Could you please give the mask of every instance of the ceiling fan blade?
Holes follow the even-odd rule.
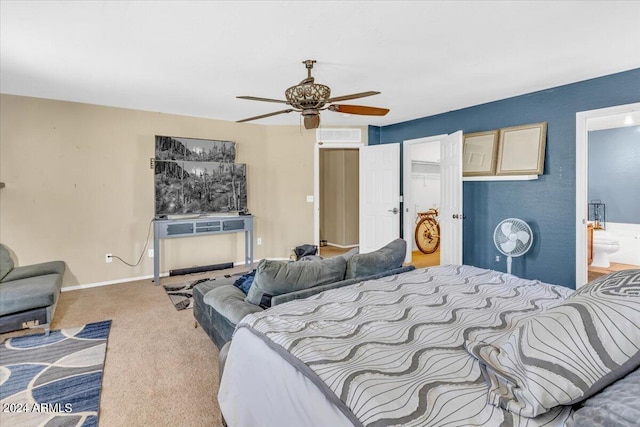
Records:
[[[235,98],[250,100],[267,102],[271,102],[289,104],[289,102],[285,100],[281,100],[266,98],[257,97],[249,96],[238,96]]]
[[[349,95],[341,96],[330,98],[324,101],[326,103],[332,103],[332,102],[348,100],[366,97],[375,95],[380,94],[380,92],[374,91],[369,91],[367,92],[363,92]]]
[[[364,106],[354,105],[334,104],[329,106],[329,110],[348,114],[365,115],[378,116],[382,116],[386,115],[389,111],[389,109],[383,108]]]
[[[252,117],[245,119],[236,121],[239,122],[237,123],[244,122],[255,120],[272,116],[280,114],[289,113],[296,110],[292,109],[286,109],[288,110],[283,110],[266,114],[261,115]]]
[[[320,118],[319,114],[315,114],[317,115],[310,115],[304,116],[304,123],[305,129],[314,129],[319,127],[320,122]]]

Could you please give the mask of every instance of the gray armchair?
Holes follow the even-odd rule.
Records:
[[[0,333],[3,333],[30,327],[44,328],[47,334],[54,314],[62,284],[62,280],[65,270],[65,265],[63,261],[55,261],[19,267],[15,266],[8,250],[4,245],[0,244]]]

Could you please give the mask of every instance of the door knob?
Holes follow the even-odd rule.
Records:
[[[399,211],[398,208],[394,207],[392,210],[388,210],[388,212],[392,212],[394,215],[398,214]]]
[[[453,219],[457,219],[458,218],[458,214],[453,214],[452,217]]]

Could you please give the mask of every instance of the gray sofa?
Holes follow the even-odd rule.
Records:
[[[233,284],[239,277],[216,278],[194,286],[194,317],[207,333],[220,350],[231,338],[236,326],[243,317],[251,313],[258,312],[289,301],[308,297],[324,291],[341,287],[364,281],[406,272],[415,269],[413,266],[402,267],[406,249],[406,242],[398,238],[377,251],[365,254],[359,254],[355,251],[329,259],[290,262],[267,260],[260,261],[256,270],[253,283],[247,295]]]
[[[15,267],[13,260],[8,250],[4,245],[0,244],[0,333],[8,332],[29,327],[35,327],[44,328],[47,333],[54,314],[62,284],[62,278],[65,271],[65,265],[63,261],[55,261],[19,267]]]

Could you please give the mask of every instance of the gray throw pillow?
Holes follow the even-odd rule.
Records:
[[[14,267],[14,263],[7,248],[4,245],[0,244],[0,282]]]
[[[318,261],[324,259],[322,256],[316,255],[305,255],[297,260],[298,262],[303,261]]]
[[[406,255],[406,242],[402,239],[396,239],[385,246],[373,252],[354,255],[349,258],[347,265],[345,279],[357,278],[364,277],[380,273],[392,269],[401,267]]]
[[[253,284],[250,289],[245,301],[263,307],[271,307],[271,297],[309,288],[320,285],[336,282],[343,279],[346,266],[346,260],[340,256],[327,259],[302,262],[287,262],[271,260],[261,260],[257,268]]]
[[[526,417],[536,417],[559,405],[569,405],[577,403],[591,396],[625,375],[640,365],[640,270],[627,270],[606,275],[584,286],[560,303],[527,319],[516,328],[491,343],[477,342],[467,342],[466,347],[470,354],[477,358],[490,383],[488,402],[499,407]]]
[[[355,247],[351,249],[347,252],[339,255],[337,255],[343,258],[348,262],[354,255],[358,255],[359,253],[359,247]]]

